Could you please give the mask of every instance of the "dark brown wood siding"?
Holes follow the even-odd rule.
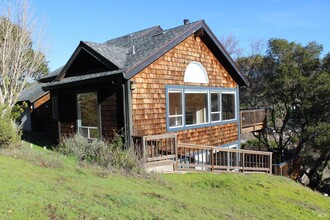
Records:
[[[132,106],[133,128],[134,135],[140,136],[143,135],[150,135],[166,133],[166,96],[165,85],[172,85],[194,86],[211,87],[236,88],[237,84],[218,60],[200,38],[192,35],[162,56],[131,79],[135,82],[136,89],[132,91]],[[238,140],[238,122],[227,124],[187,130],[178,131],[178,141],[182,142],[217,146]],[[208,74],[209,80],[209,84],[195,83],[184,83],[184,73],[188,64],[193,61],[200,62],[205,68]]]
[[[77,129],[77,99],[76,97],[78,93],[91,92],[98,92],[98,102],[100,107],[100,111],[99,111],[101,118],[102,135],[104,138],[111,139],[114,133],[120,131],[124,126],[123,97],[121,86],[104,83],[94,84],[82,88],[80,87],[76,87],[65,89],[58,91],[59,124],[60,130],[61,131],[60,136],[71,137],[76,133]]]
[[[59,93],[58,98],[59,117],[61,136],[64,137],[71,137],[75,134],[76,130],[77,111],[76,98],[76,94],[72,91],[64,91],[66,92]]]
[[[107,139],[111,139],[113,136],[113,134],[117,132],[124,127],[124,121],[122,88],[118,87],[119,88],[115,88],[104,90],[104,89],[99,92],[99,102],[101,107],[102,131],[102,136]]]

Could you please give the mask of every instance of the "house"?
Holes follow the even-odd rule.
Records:
[[[52,104],[50,99],[50,95],[49,91],[44,91],[42,88],[45,84],[54,80],[60,71],[62,69],[60,68],[39,79],[35,82],[22,91],[17,101],[18,104],[22,104],[24,101],[27,105],[27,108],[25,108],[23,113],[20,118],[23,132],[27,133],[28,132],[33,132],[46,131],[51,129],[53,121],[52,114]]]
[[[165,30],[158,26],[136,32],[101,43],[81,41],[71,57],[53,81],[43,86],[44,91],[49,91],[53,106],[53,116],[57,123],[59,138],[72,135],[77,132],[90,139],[103,137],[111,138],[114,132],[124,129],[128,146],[132,145],[134,137],[171,133],[176,133],[179,142],[230,148],[240,148],[240,140],[239,87],[250,84],[206,23],[202,20]]]

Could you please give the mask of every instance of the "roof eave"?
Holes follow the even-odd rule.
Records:
[[[83,79],[75,81],[66,82],[59,84],[49,83],[51,84],[42,87],[43,90],[49,91],[59,89],[72,87],[79,86],[87,85],[93,83],[97,83],[107,81],[113,82],[115,81],[114,78],[115,77],[119,75],[123,75],[123,73],[121,72],[117,72],[119,73],[104,76],[92,78]],[[119,77],[122,78],[122,76]]]

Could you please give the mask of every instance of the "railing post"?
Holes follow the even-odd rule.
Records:
[[[174,143],[175,147],[174,145],[175,155],[175,160],[174,169],[173,167],[174,171],[177,171],[178,169],[178,159],[177,144],[177,134],[175,133],[174,139]]]
[[[214,148],[211,148],[211,163],[212,167],[211,165],[211,170],[213,173],[214,169]]]
[[[142,151],[143,155],[142,159],[143,157],[143,162],[146,163],[147,162],[146,153],[146,148],[145,150],[146,146],[146,138],[147,137],[143,136],[142,141]]]
[[[242,170],[243,174],[245,171],[245,152],[243,151],[242,155],[243,157],[242,162],[243,160],[242,164],[243,162],[242,166]]]
[[[240,111],[240,129],[239,127],[240,131],[240,135],[242,132],[243,118],[243,113],[244,112]]]
[[[270,162],[269,160],[269,165],[270,169],[269,170],[269,174],[272,174],[272,154],[271,152],[269,156],[270,160],[269,158]]]

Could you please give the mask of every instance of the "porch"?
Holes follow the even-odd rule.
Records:
[[[267,109],[251,109],[247,110],[241,110],[240,112],[240,116],[241,134],[250,132],[259,131],[263,130],[267,125]]]
[[[272,152],[256,151],[236,149],[224,148],[184,143],[177,143],[177,136],[174,132],[169,134],[134,137],[135,148],[141,159],[145,162],[147,167],[167,166],[173,166],[173,170],[178,171],[204,171],[219,172],[224,171],[247,172],[259,172],[272,173]]]

